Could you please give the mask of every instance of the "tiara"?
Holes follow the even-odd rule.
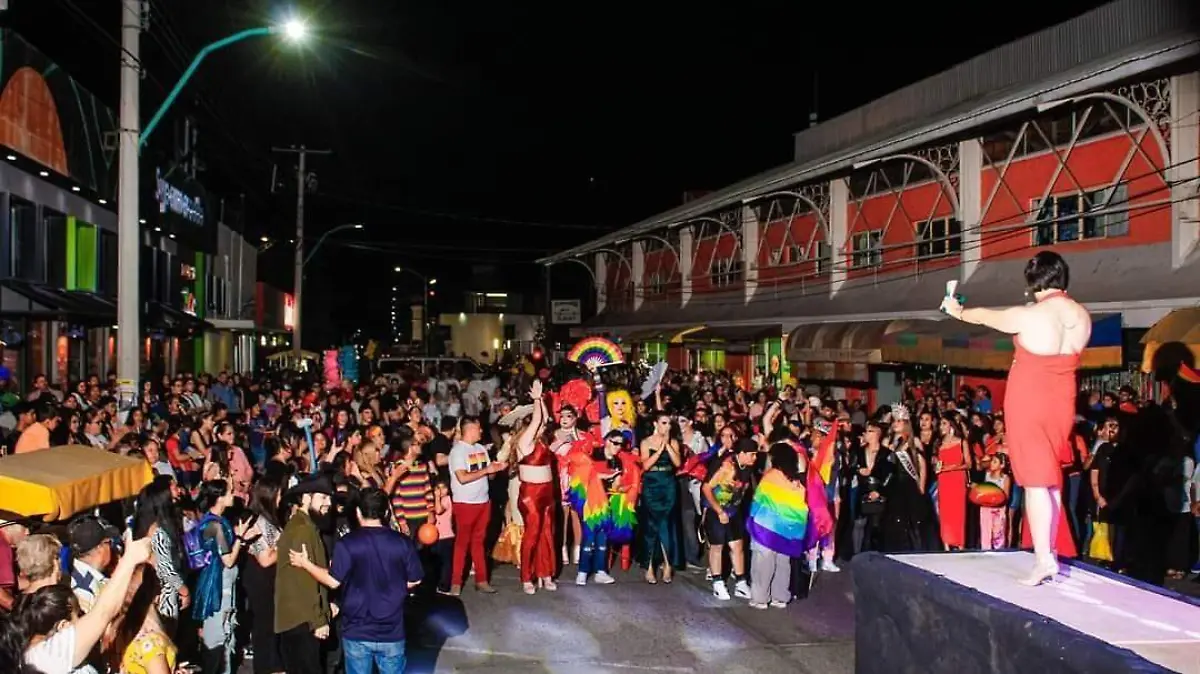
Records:
[[[891,407],[892,418],[896,421],[909,421],[911,418],[910,412],[906,406],[900,403],[894,403]]]

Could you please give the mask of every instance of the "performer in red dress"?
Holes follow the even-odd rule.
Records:
[[[530,391],[534,406],[532,419],[517,441],[517,468],[521,482],[518,495],[518,506],[524,525],[520,555],[520,572],[523,590],[527,594],[533,594],[537,587],[549,591],[558,589],[553,579],[555,573],[554,538],[557,498],[553,481],[553,455],[542,436],[548,416],[540,380],[535,380]]]
[[[1027,530],[1036,558],[1033,572],[1021,582],[1033,586],[1052,579],[1058,571],[1056,553],[1074,557],[1075,550],[1061,502],[1062,464],[1070,460],[1077,391],[1076,373],[1092,332],[1089,312],[1066,294],[1069,281],[1069,268],[1061,256],[1048,250],[1036,254],[1025,266],[1026,293],[1035,301],[1027,306],[997,310],[978,308],[964,309],[955,296],[945,297],[941,309],[952,317],[1014,335],[1015,358],[1009,374],[1004,403],[1007,443],[1015,479],[1024,489]]]

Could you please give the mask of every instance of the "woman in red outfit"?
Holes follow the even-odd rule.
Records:
[[[557,587],[553,579],[555,568],[554,542],[555,510],[560,494],[556,493],[553,481],[553,453],[541,436],[546,424],[547,413],[540,380],[535,380],[531,387],[534,409],[532,418],[517,441],[517,468],[520,481],[518,496],[518,508],[524,524],[520,555],[520,573],[524,592],[532,595],[535,591],[535,579],[543,590],[554,591]]]
[[[1072,557],[1075,552],[1061,504],[1062,464],[1071,460],[1071,440],[1078,387],[1076,373],[1091,333],[1091,319],[1086,309],[1065,294],[1069,283],[1069,267],[1059,254],[1044,250],[1033,257],[1023,270],[1027,295],[1034,303],[1000,310],[977,308],[964,309],[955,297],[944,298],[941,309],[954,318],[1014,335],[1015,357],[1009,374],[1004,404],[1010,460],[1016,482],[1024,488],[1025,515],[1036,560],[1032,573],[1021,582],[1033,586],[1052,579],[1058,571],[1056,552]]]
[[[948,418],[942,418],[939,427],[941,441],[937,449],[934,465],[938,489],[937,496],[941,540],[946,550],[965,548],[968,477],[970,461],[965,442],[961,437],[958,424]]]

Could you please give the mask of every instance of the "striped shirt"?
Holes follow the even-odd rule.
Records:
[[[412,467],[397,481],[391,496],[393,514],[397,522],[403,519],[412,520],[426,519],[433,504],[432,475],[429,462],[419,462]]]

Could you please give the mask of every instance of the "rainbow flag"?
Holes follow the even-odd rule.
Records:
[[[747,522],[747,529],[753,541],[778,553],[793,557],[803,556],[806,551],[806,542],[809,520],[809,509],[804,488],[789,482],[779,470],[769,470],[763,477],[755,492]]]
[[[620,545],[632,542],[636,520],[635,504],[631,502],[627,494],[623,493],[617,493],[610,496],[609,503],[610,525],[608,535],[608,541],[610,545]]]
[[[822,482],[826,485],[831,484],[832,472],[835,461],[835,453],[834,449],[838,434],[834,431],[825,435],[817,449],[813,458],[813,463],[819,472]]]

